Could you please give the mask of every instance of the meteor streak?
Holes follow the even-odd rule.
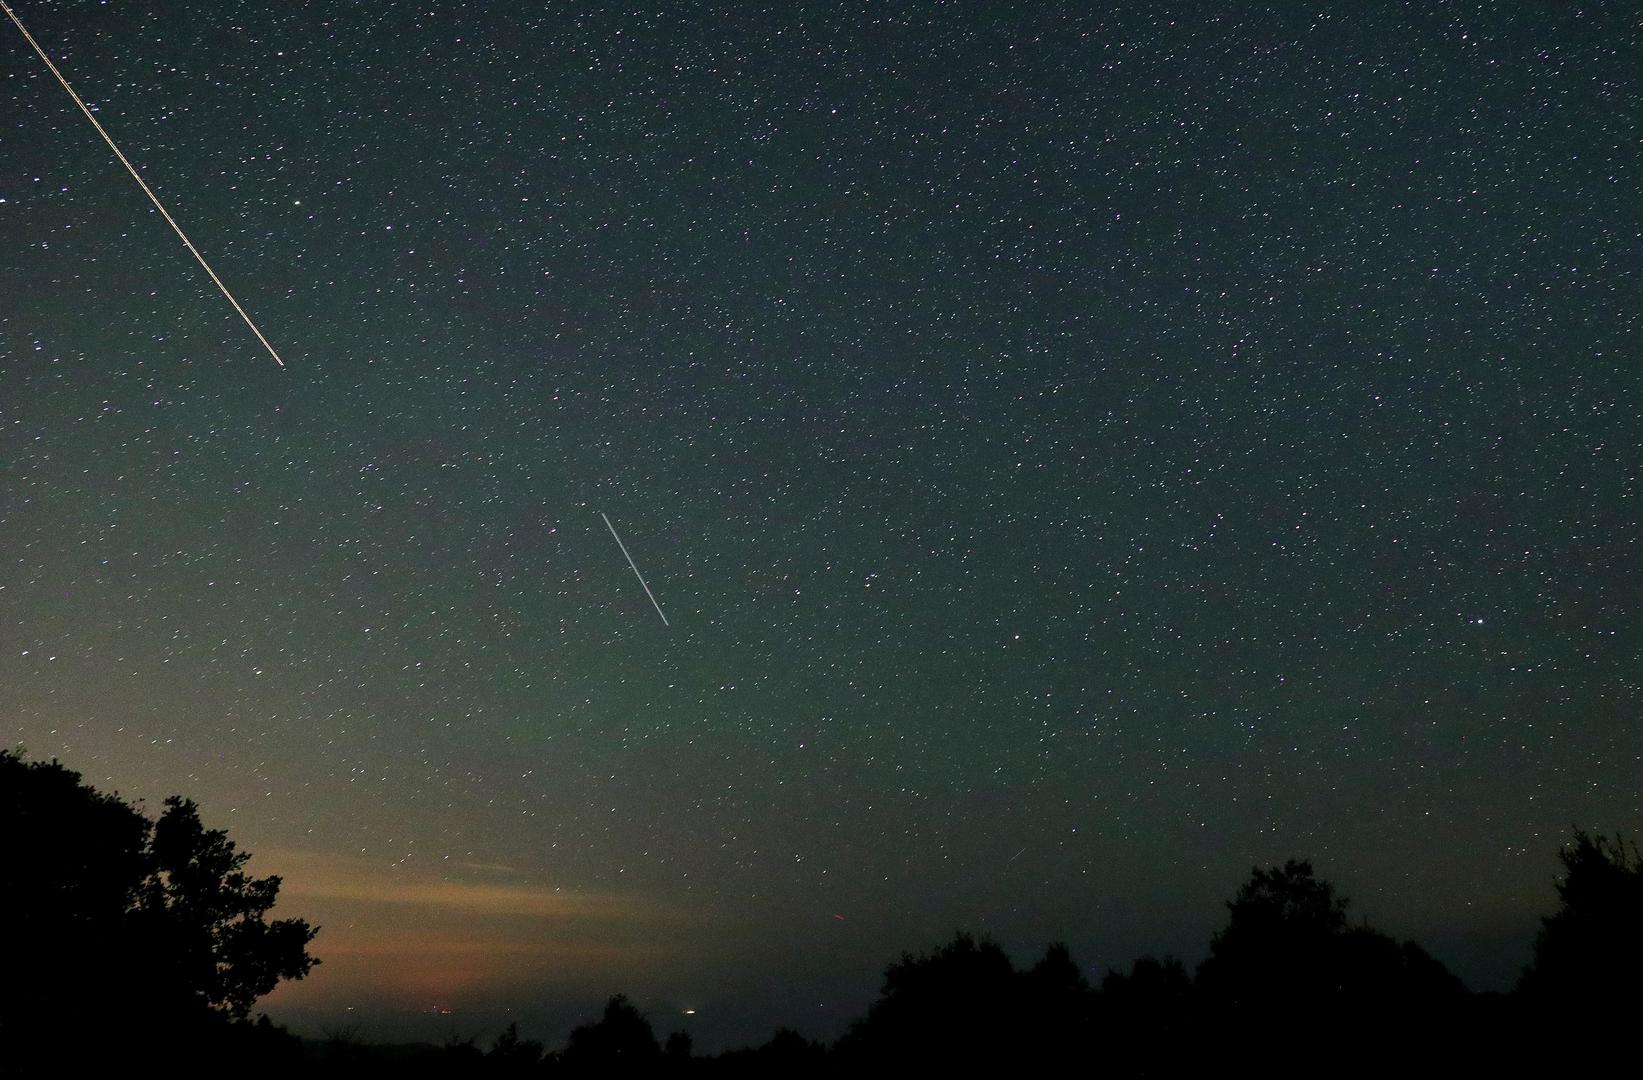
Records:
[[[659,604],[646,583],[634,561],[607,516],[601,511],[601,515],[630,565],[644,590],[661,618],[665,626],[670,626]]]
[[[182,229],[100,123],[95,116],[5,0],[0,0],[0,6],[96,130],[139,186],[229,302],[280,367],[285,366],[281,358],[244,309],[189,239]]]

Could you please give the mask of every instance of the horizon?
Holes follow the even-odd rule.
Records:
[[[1229,879],[1219,900],[1186,918],[1171,918],[1188,907],[1180,901],[1123,931],[1078,924],[1077,914],[1062,913],[1062,935],[1034,943],[1008,931],[1010,920],[973,918],[918,942],[896,938],[924,922],[915,917],[854,927],[837,914],[813,920],[833,966],[821,971],[804,963],[813,941],[800,942],[779,965],[749,961],[764,933],[702,910],[659,915],[612,896],[578,896],[552,888],[497,883],[514,868],[498,864],[468,865],[490,881],[454,883],[449,874],[421,878],[402,867],[275,849],[252,855],[251,872],[281,875],[284,887],[274,915],[304,917],[322,929],[313,949],[322,964],[303,980],[282,983],[257,1009],[307,1039],[350,1031],[361,1043],[439,1043],[477,1035],[482,1042],[516,1022],[523,1036],[558,1046],[573,1027],[590,1020],[612,994],[625,993],[663,1035],[677,1029],[691,1033],[699,1051],[713,1053],[755,1045],[779,1027],[831,1043],[880,993],[884,968],[904,953],[921,954],[966,931],[999,943],[1023,971],[1052,943],[1065,943],[1092,986],[1142,956],[1176,957],[1192,972],[1207,953],[1211,934],[1224,927],[1226,905],[1249,871]],[[1426,897],[1379,894],[1393,905],[1385,916],[1366,909],[1344,879],[1316,866],[1349,900],[1348,919],[1420,944],[1475,992],[1509,992],[1528,963],[1542,917],[1553,909],[1560,842],[1539,854],[1545,870],[1542,893],[1514,923],[1508,910],[1472,927],[1450,930],[1433,912],[1476,909],[1463,895],[1435,905]],[[548,937],[523,944],[505,926],[517,918],[602,924],[637,920],[645,927],[615,944],[599,940],[593,928],[565,942]],[[573,978],[531,980],[533,974],[590,951],[604,984],[582,986]],[[485,974],[479,986],[427,976],[427,971],[455,966]],[[1160,945],[1123,952],[1141,926],[1159,935]],[[1175,880],[1207,881],[1202,867]],[[1175,894],[1158,885],[1149,891],[1154,897]],[[1286,857],[1275,856],[1257,865],[1279,865]]]

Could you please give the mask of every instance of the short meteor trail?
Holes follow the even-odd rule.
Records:
[[[0,0],[0,6],[96,130],[211,279],[280,367],[285,366],[281,358],[244,309],[189,239],[182,229],[100,123],[95,116],[5,0]]]
[[[670,626],[658,602],[641,575],[639,570],[607,515],[601,512],[601,516],[615,539],[647,595],[656,609],[665,626]]]

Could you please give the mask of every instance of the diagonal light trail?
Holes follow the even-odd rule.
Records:
[[[100,123],[92,112],[7,3],[0,0],[0,6],[96,130],[211,279],[280,367],[285,366],[279,355],[251,318],[204,258]]]
[[[601,515],[630,565],[644,590],[656,609],[665,626],[670,626],[658,602],[641,575],[639,570],[607,515],[601,511]]]

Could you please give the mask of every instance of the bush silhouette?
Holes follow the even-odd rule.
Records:
[[[166,1060],[210,1046],[220,1050],[233,1022],[245,1020],[254,1002],[283,979],[303,977],[316,961],[305,952],[316,931],[301,919],[266,919],[280,889],[278,877],[253,878],[243,871],[247,858],[222,831],[204,829],[194,803],[173,796],[156,822],[117,796],[100,793],[58,763],[28,762],[18,753],[0,750],[0,817],[8,842],[5,890],[0,888],[0,923],[9,933],[0,992],[0,1037],[20,1060],[47,1051],[68,1062],[116,1054],[130,1060]],[[254,1039],[267,1046],[273,1038],[265,1024]],[[83,1038],[88,1029],[102,1033],[99,1039]],[[250,1025],[237,1025],[248,1040]]]

